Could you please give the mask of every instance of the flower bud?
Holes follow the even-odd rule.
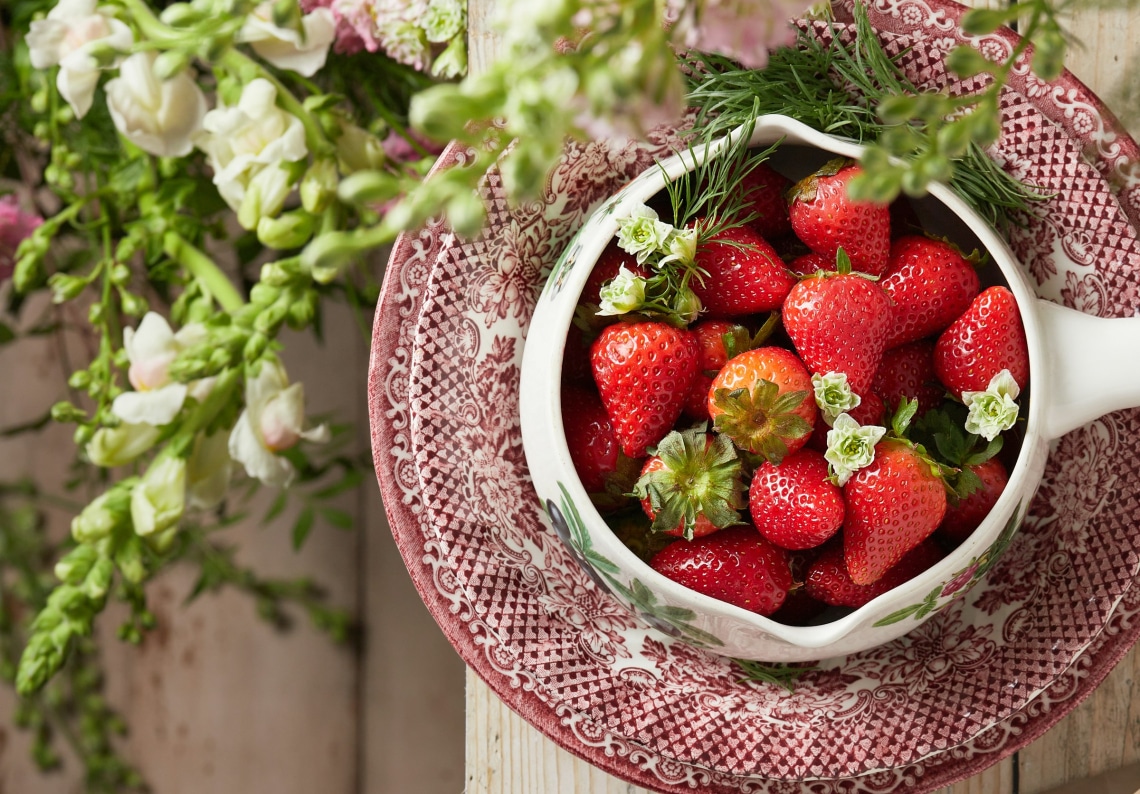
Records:
[[[346,123],[342,125],[340,134],[336,141],[337,158],[342,172],[350,174],[359,171],[380,169],[387,159],[381,141],[375,136],[355,124]]]
[[[137,537],[132,537],[116,551],[114,560],[119,570],[127,581],[138,585],[145,580],[147,573],[145,562],[142,552],[141,540]]]
[[[319,296],[315,290],[310,289],[305,291],[300,299],[296,300],[289,306],[287,322],[293,330],[300,330],[308,326],[313,320],[316,315],[319,300]]]
[[[62,423],[66,423],[84,421],[87,417],[86,412],[67,401],[60,401],[53,405],[51,409],[51,416],[54,421]]]
[[[305,174],[300,184],[300,195],[303,208],[312,214],[320,214],[327,208],[332,198],[337,193],[338,179],[336,165],[332,159],[320,159],[313,163]]]
[[[76,298],[87,286],[87,281],[83,278],[62,273],[56,273],[51,276],[48,282],[52,292],[53,303],[61,304]]]
[[[99,556],[95,548],[89,545],[81,544],[72,550],[57,562],[54,568],[55,575],[59,580],[68,584],[75,585],[83,581]]]
[[[140,536],[147,536],[176,526],[184,513],[186,482],[186,463],[182,458],[160,457],[150,467],[131,493],[130,512],[135,533]]]
[[[111,468],[127,464],[152,447],[160,435],[159,428],[146,424],[133,424],[125,422],[115,428],[102,428],[97,431],[84,450],[91,462],[100,467]]]
[[[93,601],[100,602],[105,598],[113,579],[114,565],[111,559],[100,555],[89,571],[82,585],[83,592]]]
[[[128,316],[135,317],[140,317],[147,313],[149,307],[145,299],[132,293],[123,291],[120,296],[120,299],[123,312]]]
[[[117,498],[115,492],[109,492],[99,496],[93,501],[77,516],[71,521],[71,535],[77,542],[86,544],[93,543],[110,535],[125,513],[121,497]]]
[[[311,214],[301,211],[294,211],[282,215],[276,218],[262,217],[257,223],[257,235],[260,242],[270,248],[279,250],[297,248],[303,245],[311,238],[314,228],[314,220]]]
[[[381,171],[370,170],[355,172],[341,181],[337,190],[338,197],[346,203],[352,204],[385,202],[399,195],[401,188],[400,180],[392,175]]]

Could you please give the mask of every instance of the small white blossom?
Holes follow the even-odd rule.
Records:
[[[688,266],[693,264],[695,260],[697,241],[697,233],[695,228],[679,229],[674,228],[667,241],[666,247],[669,254],[658,262],[657,267],[660,268],[669,263],[676,262],[682,266]]]
[[[316,442],[328,441],[329,432],[325,425],[304,431],[304,398],[303,387],[300,383],[290,384],[284,369],[279,362],[265,361],[257,375],[246,382],[246,406],[230,435],[228,445],[230,456],[242,465],[250,476],[274,487],[288,487],[294,475],[293,464],[276,453],[289,449],[301,439]]]
[[[336,37],[336,20],[331,8],[317,7],[301,19],[302,31],[279,27],[272,22],[273,2],[263,2],[257,6],[247,19],[237,37],[237,41],[250,43],[255,53],[275,67],[290,70],[307,77],[314,75],[325,65],[329,49]]]
[[[177,457],[165,457],[155,461],[131,492],[130,512],[135,532],[142,537],[153,535],[175,527],[184,513],[186,488],[186,461]]]
[[[96,7],[96,0],[61,0],[44,19],[31,22],[26,39],[33,68],[44,69],[59,65],[57,86],[61,95],[75,111],[76,117],[83,118],[91,107],[101,68],[99,63],[91,53],[94,47],[99,46],[126,52],[134,43],[134,37],[128,26],[112,16],[112,9],[108,7]],[[120,59],[116,58],[105,67],[112,67]]]
[[[184,157],[193,149],[192,139],[200,130],[208,108],[205,96],[186,69],[167,80],[161,80],[155,73],[155,52],[133,54],[122,63],[119,77],[108,82],[106,89],[108,108],[116,129],[132,143],[150,154],[161,157]]]
[[[611,316],[624,314],[638,309],[644,300],[645,292],[645,281],[627,268],[623,264],[616,275],[600,289],[600,308],[597,314],[601,316]]]
[[[848,382],[846,373],[838,372],[829,372],[823,375],[813,374],[811,380],[813,385],[814,397],[824,419],[829,426],[834,424],[837,417],[852,410],[861,403],[861,397],[853,392]]]
[[[422,29],[411,22],[395,22],[378,26],[377,35],[388,55],[394,60],[410,66],[418,71],[424,70],[431,58],[431,50]]]
[[[969,411],[965,424],[965,429],[990,441],[997,437],[1000,433],[1013,427],[1017,420],[1020,406],[1015,402],[1020,393],[1019,387],[1008,369],[1004,369],[992,378],[985,391],[977,392],[963,392],[962,398]]]
[[[824,456],[830,465],[831,472],[840,486],[845,485],[856,471],[869,465],[874,461],[876,445],[886,433],[886,428],[874,425],[860,426],[849,414],[843,413],[836,418],[832,428],[827,434],[827,450]]]
[[[432,0],[419,22],[425,32],[427,41],[434,43],[440,43],[449,41],[463,30],[466,22],[466,6],[457,0]]]
[[[674,228],[669,224],[659,220],[658,213],[644,204],[633,209],[628,217],[618,220],[618,246],[628,253],[635,255],[637,262],[642,265],[651,254],[668,252],[667,244]]]
[[[189,385],[170,381],[169,367],[179,353],[203,341],[206,336],[205,327],[197,323],[189,323],[175,334],[164,317],[154,312],[147,312],[137,329],[126,328],[123,333],[124,347],[129,360],[128,379],[135,390],[118,394],[112,405],[112,412],[124,422],[160,426],[170,423],[181,409],[187,395],[191,393]],[[194,396],[203,396],[201,390],[196,390]]]

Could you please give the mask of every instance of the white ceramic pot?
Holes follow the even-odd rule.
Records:
[[[595,510],[577,476],[568,451],[561,418],[560,383],[564,346],[576,303],[597,258],[616,234],[617,220],[664,189],[665,180],[679,177],[693,161],[688,153],[648,169],[593,213],[556,265],[536,306],[523,354],[520,403],[523,441],[531,478],[559,534],[594,578],[654,627],[734,658],[786,662],[820,659],[857,652],[889,641],[912,630],[975,584],[1004,552],[1024,517],[1043,472],[1050,441],[1108,412],[1140,405],[1140,368],[1130,364],[1140,346],[1140,318],[1100,319],[1039,299],[1003,239],[947,186],[936,184],[916,208],[927,230],[946,235],[968,250],[976,244],[988,251],[1017,300],[1027,335],[1030,363],[1028,414],[1020,453],[1005,490],[987,518],[963,544],[926,572],[833,622],[807,627],[787,626],[681,586],[656,572],[624,546]],[[784,116],[765,116],[756,121],[750,143],[762,147],[783,139],[772,165],[795,180],[836,154],[859,159],[861,145],[824,134]],[[729,143],[727,139],[708,149],[713,157]]]

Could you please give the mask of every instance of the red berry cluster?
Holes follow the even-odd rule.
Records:
[[[857,607],[918,574],[976,529],[1003,489],[1008,475],[995,446],[961,430],[963,393],[986,390],[994,376],[1006,369],[1023,391],[1028,385],[1028,350],[1016,303],[1003,285],[982,290],[975,263],[952,244],[891,221],[898,208],[850,200],[846,185],[861,169],[852,162],[833,162],[795,186],[767,167],[742,182],[754,217],[748,224],[724,227],[696,248],[694,290],[704,308],[691,326],[633,311],[587,333],[575,326],[567,342],[562,399],[567,442],[581,481],[630,547],[644,551],[655,570],[687,587],[763,615],[793,623],[815,619],[828,606]],[[832,416],[819,410],[812,375],[842,374],[859,401],[845,412],[859,425],[884,427],[869,462],[841,479],[825,457]],[[651,264],[637,262],[614,244],[600,259],[580,301],[584,307],[598,304],[600,290],[622,269],[643,276]],[[640,509],[653,542],[634,538],[628,526],[630,509]],[[899,406],[914,424],[891,420]]]

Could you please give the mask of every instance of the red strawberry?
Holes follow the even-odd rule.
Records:
[[[790,271],[799,276],[809,276],[821,271],[828,272],[834,272],[836,268],[835,258],[820,253],[811,252],[801,255],[792,260],[787,266]]]
[[[887,350],[884,354],[872,386],[873,391],[879,395],[887,408],[893,412],[898,409],[900,401],[904,398],[918,401],[918,416],[937,406],[942,402],[945,391],[938,382],[933,361],[934,343],[926,341],[920,341]]]
[[[885,417],[887,410],[883,402],[875,392],[871,391],[862,397],[859,405],[847,412],[859,425],[869,425],[886,426],[887,421]],[[823,419],[821,414],[821,420],[816,423],[808,447],[823,454],[827,448],[827,434],[831,428]]]
[[[749,227],[742,226],[726,228],[697,247],[695,265],[708,274],[692,282],[691,286],[709,315],[715,317],[733,317],[771,311],[779,307],[795,282],[795,278],[787,271],[782,261],[770,244]]]
[[[597,394],[584,388],[568,386],[562,389],[562,409],[564,430],[572,461],[582,483],[594,504],[603,512],[611,512],[629,504],[630,500],[627,496],[637,479],[639,468],[638,462],[627,457],[621,451],[610,419]]]
[[[695,420],[709,420],[708,405],[708,396],[713,378],[731,357],[749,348],[751,340],[751,336],[748,330],[742,326],[727,320],[705,320],[695,324],[688,329],[696,336],[700,347],[699,371],[693,382],[686,400],[685,415]]]
[[[880,442],[875,449],[875,457],[871,464],[856,471],[843,488],[847,511],[843,529],[845,560],[852,581],[862,586],[876,582],[909,551],[931,535],[942,521],[947,505],[946,488],[936,466],[907,442],[889,439]]]
[[[800,360],[791,352],[783,348],[767,346],[746,351],[732,358],[715,377],[709,392],[709,413],[717,430],[726,435],[741,449],[758,454],[775,463],[804,446],[818,417],[818,409],[813,398],[810,375]]]
[[[981,486],[956,504],[949,505],[943,521],[938,531],[939,535],[953,545],[957,545],[966,539],[987,516],[1008,483],[1008,474],[1003,464],[996,458],[991,458],[982,463],[965,466],[981,480]]]
[[[925,571],[939,561],[943,555],[937,544],[931,540],[925,540],[905,555],[873,584],[859,585],[854,583],[848,573],[844,558],[843,544],[838,542],[828,545],[821,556],[810,566],[805,581],[805,590],[814,599],[833,606],[857,608]]]
[[[669,432],[680,415],[689,388],[697,372],[700,347],[691,332],[661,322],[646,321],[634,323],[621,322],[606,327],[591,346],[591,364],[600,395],[612,422],[623,452],[630,458],[644,458],[648,447],[657,443]]]
[[[984,391],[994,376],[1006,368],[1022,390],[1028,385],[1029,369],[1027,341],[1016,301],[1011,291],[1004,286],[994,286],[987,289],[975,298],[967,310],[946,329],[937,340],[934,356],[935,370],[940,381],[959,399],[965,391]]]
[[[741,523],[739,510],[744,504],[740,461],[731,442],[724,436],[708,434],[701,428],[693,428],[682,432],[672,431],[657,445],[655,454],[645,464],[632,492],[640,499],[644,512],[653,522],[653,530],[691,539],[704,536],[730,525]]]
[[[750,226],[765,239],[772,239],[789,233],[791,229],[786,194],[791,185],[790,180],[778,173],[765,163],[760,163],[741,179],[741,188],[745,195],[744,212],[756,212],[757,217],[750,222]]]
[[[637,276],[644,278],[648,275],[646,270],[636,262],[636,258],[619,247],[616,242],[611,242],[599,257],[585,285],[579,302],[596,305],[600,305],[600,289],[617,275],[623,265]]]
[[[808,449],[803,449],[785,458],[778,467],[766,462],[756,470],[749,487],[749,508],[754,525],[764,537],[776,545],[789,550],[802,550],[819,546],[837,532],[843,522],[844,504],[840,489],[829,480],[828,464],[820,453]]]
[[[657,554],[650,563],[654,570],[688,588],[761,615],[770,615],[780,607],[793,583],[787,553],[765,540],[753,527],[731,527],[696,541],[673,543]]]
[[[795,285],[785,301],[782,312],[784,327],[805,365],[814,373],[844,372],[852,391],[861,396],[868,392],[882,356],[890,323],[890,299],[875,282],[844,270],[845,264],[841,263],[840,272],[807,277]]]
[[[792,227],[798,237],[814,251],[834,259],[840,247],[846,251],[856,271],[877,276],[886,270],[890,243],[890,213],[888,205],[854,201],[849,198],[847,188],[852,178],[862,173],[860,166],[843,159],[837,159],[829,162],[814,174],[797,183],[790,193],[789,210]]]
[[[941,331],[965,311],[979,291],[979,280],[974,267],[955,246],[947,242],[918,235],[900,237],[891,245],[888,269],[879,284],[893,301],[892,324],[887,336],[887,349],[910,342]]]

